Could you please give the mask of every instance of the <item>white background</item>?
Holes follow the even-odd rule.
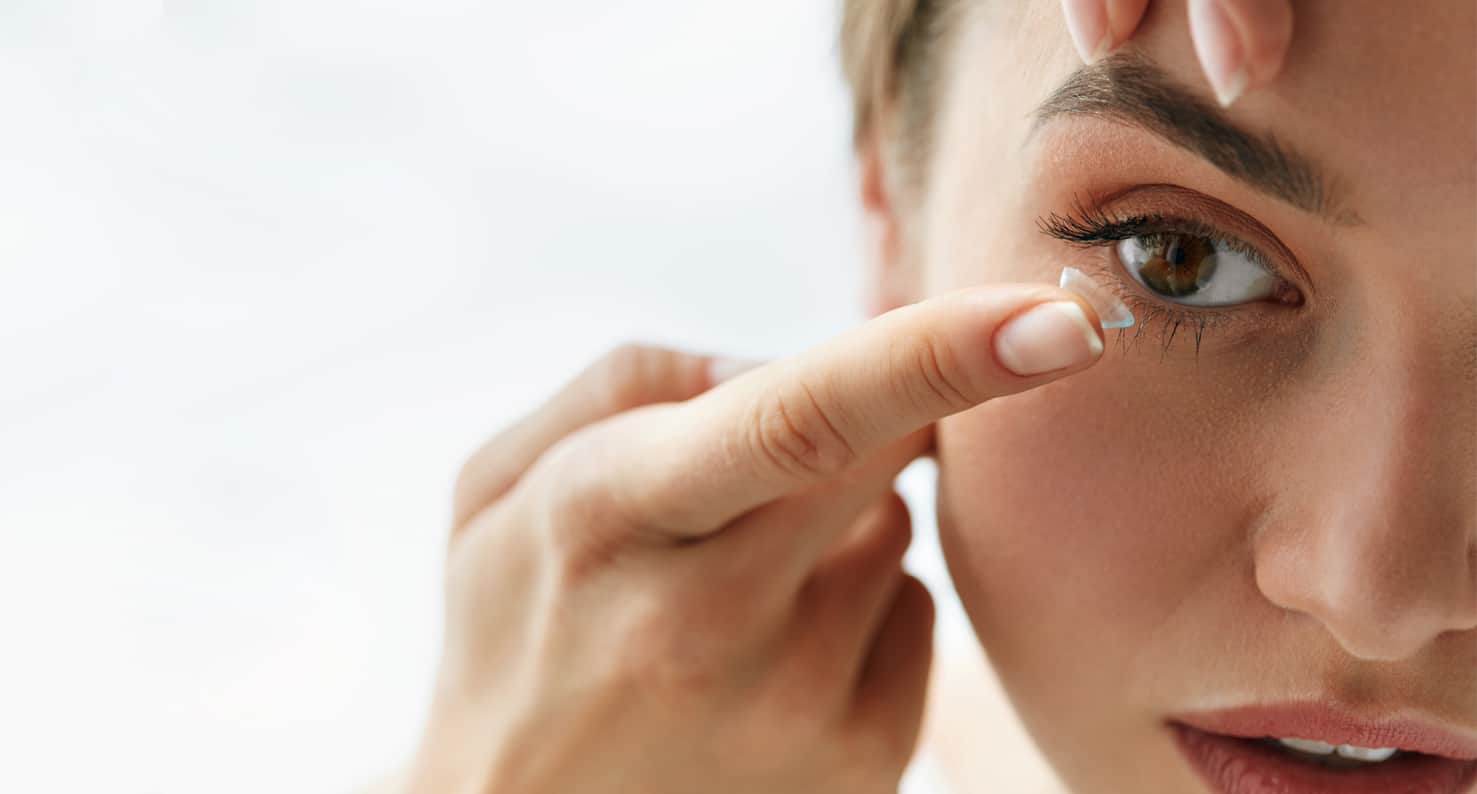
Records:
[[[157,2],[7,0],[0,9],[0,628],[0,790],[19,792],[339,792],[398,765],[415,744],[440,638],[440,565],[451,481],[461,459],[489,434],[536,403],[599,353],[625,339],[769,358],[799,351],[863,319],[861,236],[851,185],[847,102],[835,63],[835,4],[829,0],[511,2],[291,0]],[[910,558],[942,603],[941,640],[968,637],[932,540],[931,472],[920,462],[903,476],[921,541]]]

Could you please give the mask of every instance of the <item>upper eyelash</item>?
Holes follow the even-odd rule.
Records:
[[[1223,248],[1243,254],[1262,267],[1275,272],[1261,252],[1240,240],[1228,236],[1213,226],[1194,218],[1153,213],[1114,217],[1102,208],[1086,206],[1078,199],[1069,215],[1053,213],[1037,220],[1038,228],[1045,234],[1083,248],[1104,247],[1125,239],[1166,234],[1181,234],[1206,238]],[[1197,364],[1204,331],[1228,320],[1229,311],[1180,306],[1161,299],[1151,300],[1131,290],[1121,295],[1140,319],[1137,329],[1127,341],[1123,329],[1119,334],[1120,347],[1132,346],[1154,321],[1162,320],[1161,341],[1161,361],[1182,325],[1192,327]]]
[[[1199,219],[1155,212],[1116,217],[1100,207],[1088,207],[1078,200],[1068,215],[1054,213],[1037,219],[1038,228],[1047,235],[1081,247],[1096,247],[1131,238],[1168,234],[1178,234],[1206,238],[1221,248],[1245,255],[1262,268],[1275,273],[1276,269],[1261,251],[1237,238],[1229,236],[1215,227]]]

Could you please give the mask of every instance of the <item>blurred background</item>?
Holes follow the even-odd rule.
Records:
[[[835,61],[836,3],[829,0],[479,2],[6,0],[0,13],[0,533],[0,792],[344,792],[398,766],[414,748],[440,643],[441,565],[452,477],[478,442],[538,403],[601,352],[626,339],[763,358],[793,354],[864,319],[861,232],[852,186],[848,105]],[[947,648],[972,645],[933,539],[931,463],[918,462],[902,478],[919,537],[909,559],[940,601],[939,642]]]

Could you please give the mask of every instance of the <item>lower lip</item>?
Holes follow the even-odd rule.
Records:
[[[1477,761],[1465,761],[1426,755],[1410,756],[1364,767],[1346,768],[1325,768],[1304,762],[1255,741],[1204,732],[1178,723],[1172,723],[1177,745],[1211,790],[1220,794],[1468,794],[1477,778]]]

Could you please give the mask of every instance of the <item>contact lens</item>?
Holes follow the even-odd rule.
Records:
[[[1074,291],[1083,297],[1097,312],[1103,329],[1126,328],[1135,325],[1133,314],[1125,304],[1114,296],[1105,288],[1083,272],[1070,266],[1065,266],[1062,271],[1059,286]]]

